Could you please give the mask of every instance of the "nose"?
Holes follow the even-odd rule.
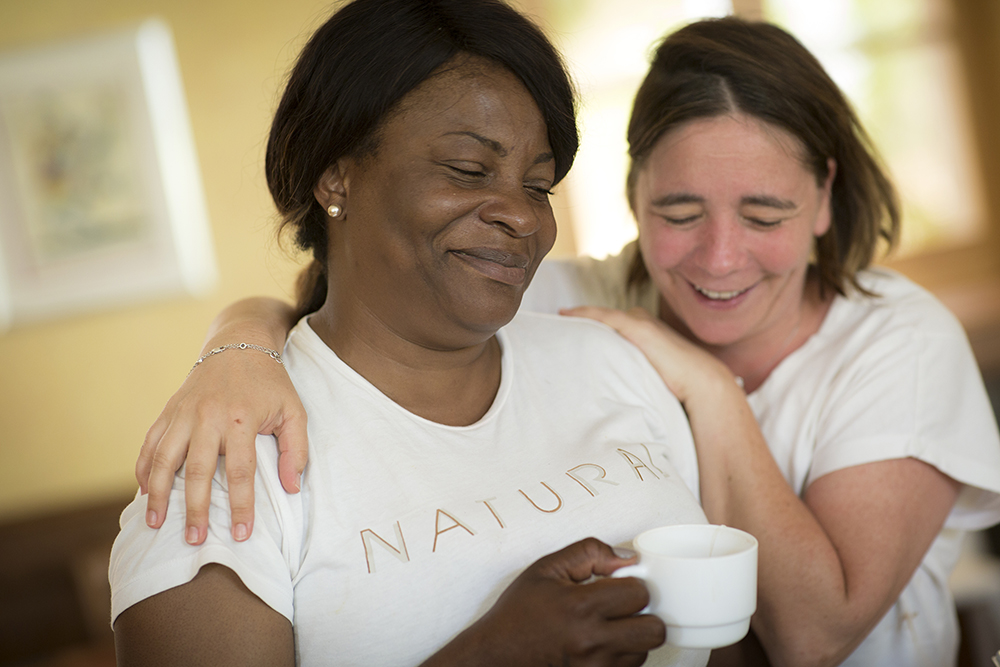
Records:
[[[710,217],[700,230],[699,247],[699,261],[701,268],[711,275],[716,276],[724,276],[739,268],[745,256],[745,251],[742,227],[737,220],[729,219],[725,216]]]
[[[527,237],[539,232],[548,224],[555,225],[550,208],[544,198],[538,200],[532,199],[532,195],[521,184],[496,189],[480,209],[480,217],[485,223],[502,228],[504,232],[515,238]]]

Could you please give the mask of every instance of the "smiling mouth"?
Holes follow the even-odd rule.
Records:
[[[739,290],[727,291],[715,291],[706,289],[692,283],[691,282],[692,287],[699,293],[709,299],[717,301],[723,301],[732,299],[750,290],[753,286]]]
[[[508,253],[495,248],[483,247],[477,247],[451,251],[453,255],[460,259],[476,271],[490,279],[503,283],[516,286],[523,284],[527,276],[527,268],[531,260],[525,255]]]

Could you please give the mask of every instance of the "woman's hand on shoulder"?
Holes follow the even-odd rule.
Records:
[[[284,366],[260,351],[236,349],[217,354],[197,366],[171,398],[146,435],[135,468],[141,491],[148,494],[146,523],[158,529],[164,520],[176,471],[185,465],[186,538],[189,543],[200,544],[207,534],[212,479],[220,456],[224,454],[234,538],[240,542],[250,537],[253,528],[257,433],[275,435],[280,449],[279,474],[284,490],[296,494],[307,457],[306,413]],[[236,303],[218,316],[206,349],[229,342],[260,342],[263,347],[280,350],[289,325],[283,313],[288,306],[272,300],[255,299]],[[266,331],[246,323],[251,316],[269,324]]]
[[[635,560],[621,558],[607,545],[593,538],[588,538],[540,559],[524,570],[504,592],[488,612],[424,665],[449,664],[521,665],[549,664],[570,665],[641,665],[649,652],[664,642],[666,629],[663,622],[655,616],[638,614],[649,602],[648,592],[640,580],[632,578],[609,578],[610,573]],[[473,656],[468,663],[464,656]]]
[[[628,311],[594,306],[583,306],[559,311],[563,315],[593,319],[613,328],[622,336],[640,349],[674,395],[687,407],[690,399],[715,390],[720,386],[730,388],[735,386],[735,378],[725,365],[710,354],[697,346],[642,308],[633,308]]]

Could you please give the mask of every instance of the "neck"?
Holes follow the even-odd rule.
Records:
[[[811,334],[807,333],[803,335],[803,326],[804,314],[800,308],[789,330],[787,325],[781,329],[788,329],[787,333],[780,331],[772,331],[772,337],[754,346],[752,341],[745,345],[736,345],[713,352],[719,359],[723,361],[737,377],[741,385],[748,394],[757,389],[783,360],[802,345]]]
[[[395,331],[362,304],[348,302],[334,303],[332,296],[320,310],[310,318],[309,324],[320,337],[344,362],[397,404],[420,417],[443,424],[458,426],[475,423],[488,411],[494,400],[500,383],[501,353],[495,335],[475,344],[440,348],[412,339]]]

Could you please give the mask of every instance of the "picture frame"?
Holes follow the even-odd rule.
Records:
[[[102,35],[0,55],[0,331],[33,322],[183,294],[204,294],[216,284],[217,272],[199,169],[172,37],[166,23],[151,18],[134,27]]]

